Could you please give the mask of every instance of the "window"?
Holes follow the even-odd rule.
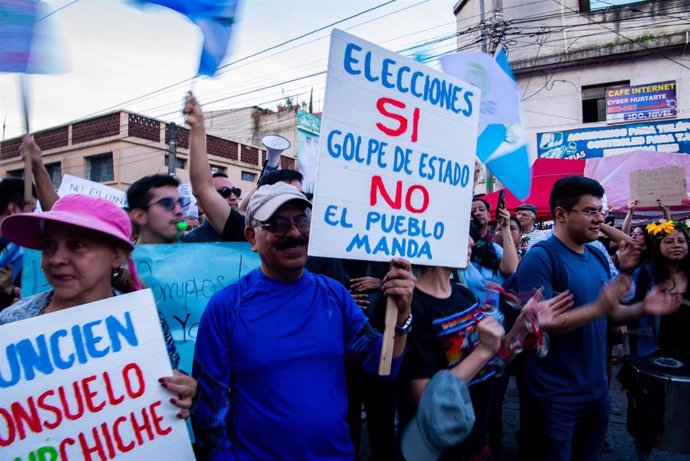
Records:
[[[241,171],[241,179],[242,181],[255,182],[258,174],[250,172],[246,171]]]
[[[640,3],[645,0],[579,0],[580,11],[595,11],[613,7],[636,3]]]
[[[45,167],[51,179],[51,181],[56,190],[58,189],[61,183],[62,179],[61,170],[61,165],[59,161],[54,163],[46,164]],[[15,170],[7,171],[7,176],[9,177],[24,178],[24,169]]]
[[[45,167],[51,179],[53,186],[57,189],[60,185],[62,180],[61,167],[61,162],[56,162],[54,163],[46,164]]]
[[[586,86],[582,86],[582,119],[583,123],[589,123],[606,121],[606,107],[605,90],[607,87],[628,85],[630,81],[621,81],[617,82],[612,82],[598,85]]]
[[[105,182],[114,181],[113,162],[112,153],[107,153],[86,158],[86,175],[87,179],[97,182]]]
[[[186,169],[186,160],[179,157],[176,157],[176,169]],[[169,154],[165,154],[165,166],[168,167],[169,165]]]
[[[219,173],[223,173],[227,174],[227,168],[225,167],[211,164],[210,166],[211,172],[212,174]]]

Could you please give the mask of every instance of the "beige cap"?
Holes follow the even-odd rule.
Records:
[[[245,214],[245,225],[250,227],[252,220],[263,222],[269,220],[272,216],[281,206],[290,201],[297,200],[302,202],[307,206],[311,208],[311,204],[304,194],[295,187],[284,182],[279,182],[275,184],[262,186],[253,194],[251,198]]]

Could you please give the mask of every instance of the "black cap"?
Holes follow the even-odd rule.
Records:
[[[515,208],[515,211],[526,210],[533,212],[536,217],[537,213],[537,209],[534,205],[530,204],[523,204]]]

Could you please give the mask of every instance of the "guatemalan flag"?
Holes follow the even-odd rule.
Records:
[[[55,25],[45,3],[34,0],[0,0],[0,72],[31,74],[54,74],[69,71],[69,63],[65,55],[60,48],[60,42],[55,31]]]
[[[521,126],[519,89],[515,81],[504,50],[501,46],[494,57],[482,52],[464,52],[442,57],[441,64],[445,73],[472,84],[481,89],[482,98],[479,119],[479,137],[477,143],[477,156],[499,181],[519,199],[524,199],[530,194],[531,172],[526,140]]]
[[[204,37],[204,42],[197,74],[211,76],[215,74],[226,54],[235,18],[236,7],[240,0],[135,0],[136,3],[143,4],[147,3],[161,5],[174,10],[186,16],[201,29]]]

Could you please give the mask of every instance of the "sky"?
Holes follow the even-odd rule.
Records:
[[[56,0],[46,2],[50,20],[55,28],[64,60],[71,67],[66,73],[55,75],[33,75],[29,76],[30,122],[32,131],[63,125],[79,119],[122,109],[167,121],[181,122],[181,107],[186,92],[192,90],[207,111],[252,106],[272,108],[289,97],[296,103],[307,101],[313,88],[314,110],[320,110],[325,82],[325,75],[304,78],[326,70],[331,27],[253,57],[257,53],[351,16],[359,15],[336,25],[341,29],[394,51],[417,47],[402,53],[409,56],[415,53],[428,57],[455,50],[455,19],[453,13],[454,0],[244,0],[241,4],[225,67],[214,78],[192,79],[196,72],[202,41],[198,27],[176,12],[157,6],[138,8],[122,0]],[[18,77],[14,74],[0,74],[0,120],[4,125],[2,139],[9,139],[23,134]]]

